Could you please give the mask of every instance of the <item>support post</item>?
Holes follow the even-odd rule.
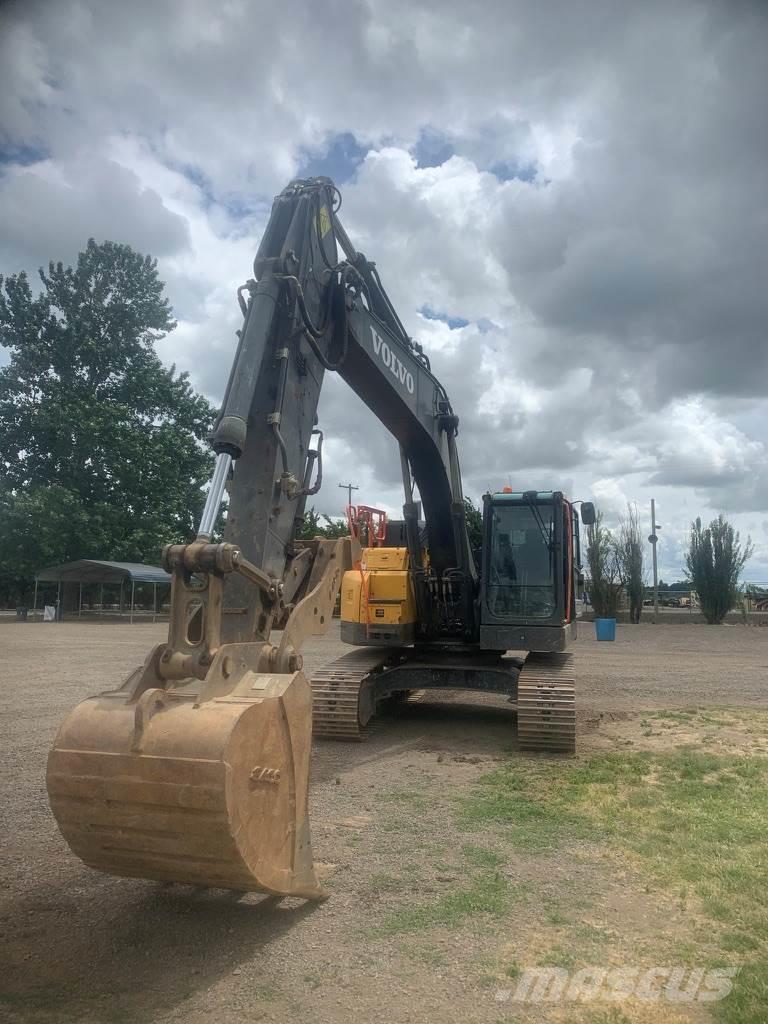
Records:
[[[130,624],[133,624],[134,612],[135,588],[135,581],[132,577],[131,597],[130,618],[129,620]]]
[[[56,609],[55,620],[57,623],[61,621],[61,579],[59,579],[57,585]]]
[[[103,619],[104,609],[104,586],[102,582],[100,585],[100,614]]]
[[[152,618],[153,625],[156,621],[157,609],[157,585],[155,581],[153,584],[153,620]]]
[[[348,508],[352,503],[352,491],[360,488],[358,486],[351,483],[344,484],[339,482],[338,487],[347,490],[348,494]]]
[[[652,529],[651,533],[652,539],[652,553],[654,593],[654,625],[658,620],[658,578],[657,555],[657,541],[658,539],[656,531],[655,510],[655,500],[651,498],[651,511]]]
[[[36,576],[35,581],[34,595],[33,608],[33,622],[36,618],[36,611],[38,592],[38,579]]]

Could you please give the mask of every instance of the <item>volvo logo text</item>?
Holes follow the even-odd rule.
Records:
[[[374,352],[391,372],[406,388],[409,393],[413,395],[415,387],[413,376],[388,345],[371,325],[371,330]]]

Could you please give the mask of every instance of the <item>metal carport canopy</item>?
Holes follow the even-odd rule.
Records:
[[[63,581],[84,582],[118,583],[127,578],[135,582],[145,582],[157,584],[171,583],[171,576],[161,568],[140,563],[120,562],[82,559],[75,561],[45,568],[37,573],[36,580],[40,582],[56,582]]]

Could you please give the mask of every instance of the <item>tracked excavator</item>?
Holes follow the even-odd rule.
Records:
[[[316,899],[325,895],[313,865],[308,816],[308,788],[312,727],[317,736],[361,740],[382,702],[418,688],[466,688],[504,694],[516,705],[520,746],[532,750],[572,751],[575,734],[574,687],[566,647],[575,634],[579,523],[573,505],[559,492],[499,492],[484,496],[482,562],[478,568],[468,540],[457,445],[459,420],[422,347],[409,337],[383,288],[376,266],[353,246],[338,217],[340,193],[327,177],[294,181],[277,196],[254,262],[254,276],[237,291],[244,322],[214,434],[215,468],[195,541],[165,547],[162,561],[172,578],[169,633],[122,686],[81,702],[64,720],[48,760],[47,785],[52,812],[69,847],[89,866],[111,874]],[[404,515],[395,543],[361,548],[356,539],[296,541],[307,500],[321,485],[323,435],[317,424],[318,402],[325,372],[337,372],[398,442],[405,493]],[[301,642],[328,629],[340,586],[342,590],[342,638],[356,649],[307,680],[302,671]],[[229,502],[222,542],[213,537],[226,489]]]

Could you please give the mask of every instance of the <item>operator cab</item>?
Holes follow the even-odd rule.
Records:
[[[483,524],[484,528],[480,628],[480,647],[489,650],[563,651],[576,635],[575,603],[581,584],[579,517],[574,505],[559,492],[506,491],[484,495]],[[585,501],[582,505],[582,520],[587,524],[594,522],[594,506]]]

